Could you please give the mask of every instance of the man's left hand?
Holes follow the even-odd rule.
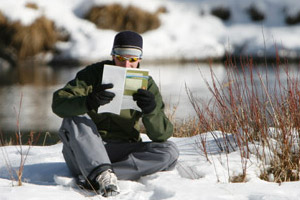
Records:
[[[136,101],[137,101],[137,105],[141,108],[142,112],[145,114],[151,113],[155,108],[156,107],[155,96],[149,91],[141,89],[138,89],[137,93],[133,94],[133,100]]]

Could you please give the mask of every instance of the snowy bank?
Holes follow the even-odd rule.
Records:
[[[299,24],[291,25],[286,24],[287,17],[296,16],[300,9],[300,5],[297,1],[291,0],[284,1],[278,0],[254,0],[250,1],[242,0],[217,1],[201,0],[187,0],[183,1],[171,0],[154,0],[142,2],[137,0],[91,0],[87,1],[81,0],[77,0],[73,1],[69,0],[62,1],[56,0],[51,1],[35,0],[28,0],[10,1],[0,0],[0,11],[4,13],[10,21],[20,20],[25,26],[31,23],[39,16],[44,15],[55,22],[56,26],[67,31],[71,37],[68,42],[58,42],[56,46],[62,52],[61,56],[66,59],[89,60],[87,61],[109,58],[113,39],[116,32],[111,30],[98,29],[93,23],[83,19],[84,14],[93,6],[117,3],[125,6],[132,5],[151,12],[155,12],[158,8],[162,6],[166,8],[167,12],[160,15],[161,25],[158,29],[146,32],[142,34],[144,38],[144,60],[170,59],[186,59],[190,60],[197,59],[203,59],[209,57],[219,58],[224,56],[228,52],[238,55],[262,56],[266,53],[269,56],[274,57],[277,46],[280,56],[286,56],[290,58],[298,58],[300,54],[300,40],[298,36],[300,32],[300,28]],[[230,13],[230,18],[225,21],[213,15],[211,11],[216,8],[226,8]],[[259,21],[252,21],[248,11],[253,5],[258,12],[263,14],[263,20]],[[40,9],[37,10],[24,7],[27,2],[32,2],[37,4]]]

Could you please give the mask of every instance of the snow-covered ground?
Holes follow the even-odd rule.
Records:
[[[41,0],[20,0],[16,1],[0,0],[0,10],[12,21],[18,20],[27,25],[42,14],[53,20],[58,27],[66,29],[71,35],[71,40],[66,43],[58,43],[57,47],[62,50],[64,56],[68,58],[77,58],[83,60],[96,60],[109,57],[113,39],[116,32],[111,30],[98,30],[94,24],[80,18],[91,6],[118,2],[126,6],[130,4],[152,12],[161,6],[165,6],[169,12],[160,15],[162,26],[158,29],[144,33],[144,56],[145,60],[172,58],[181,58],[190,59],[223,56],[227,50],[232,52],[253,55],[263,55],[265,47],[268,55],[274,55],[275,43],[279,47],[281,55],[286,55],[294,58],[300,56],[300,25],[288,26],[284,23],[285,15],[296,15],[300,10],[300,3],[295,0],[214,0],[71,0],[53,0],[49,1]],[[199,147],[200,136],[188,138],[171,138],[178,146],[180,150],[179,161],[175,170],[168,172],[161,172],[141,178],[139,181],[120,181],[121,194],[108,199],[141,200],[179,199],[240,200],[295,200],[300,198],[300,181],[278,184],[259,180],[260,164],[254,154],[247,161],[247,181],[243,183],[228,183],[229,177],[240,175],[243,170],[239,148],[226,155],[220,152],[211,134],[207,133],[206,143],[209,147],[209,162]],[[65,164],[61,153],[62,145],[57,144],[46,147],[31,147],[25,164],[23,178],[23,186],[19,187],[11,180],[8,163],[15,169],[19,167],[20,160],[19,147],[15,146],[1,147],[0,162],[0,200],[39,199],[49,200],[56,199],[70,200],[77,199],[105,199],[105,198],[81,191],[76,186]],[[224,22],[210,14],[210,10],[217,6],[222,6],[230,8],[232,17],[228,21]],[[267,15],[265,21],[253,23],[245,10],[252,5],[256,6]],[[39,7],[39,11],[23,7],[27,2],[35,2]]]
[[[242,165],[240,153],[237,147],[228,154],[221,153],[217,145],[224,144],[229,141],[224,142],[221,132],[214,132],[214,137],[219,138],[215,140],[210,132],[202,135],[202,142],[205,137],[208,153],[209,162],[201,150],[200,136],[196,136],[187,138],[170,138],[178,145],[180,152],[179,162],[173,171],[163,172],[159,172],[152,175],[146,176],[137,181],[119,181],[121,193],[115,197],[105,198],[86,191],[80,190],[75,184],[65,163],[61,152],[62,144],[58,144],[46,147],[31,147],[25,165],[23,175],[24,181],[23,186],[11,186],[16,184],[16,182],[12,182],[7,168],[4,159],[0,159],[0,200],[31,200],[35,199],[44,200],[54,200],[107,199],[140,200],[160,200],[164,199],[175,200],[189,199],[190,200],[295,200],[299,199],[300,193],[299,189],[300,182],[287,182],[280,185],[276,183],[268,182],[259,179],[260,169],[260,164],[255,155],[251,155],[247,162],[247,175],[245,183],[228,183],[229,177],[237,176],[241,174],[242,170]],[[0,148],[2,158],[6,158],[14,169],[18,169],[20,159],[19,146],[9,146]],[[27,146],[23,146],[23,151],[26,153]],[[144,141],[149,139],[145,136],[143,136]]]
[[[64,57],[90,61],[109,57],[113,39],[116,32],[111,30],[98,30],[94,24],[83,19],[82,16],[94,5],[99,5],[117,3],[124,5],[124,6],[131,5],[141,8],[150,12],[155,12],[159,7],[163,6],[167,8],[167,13],[160,14],[161,26],[157,29],[142,34],[144,38],[144,60],[163,59],[201,59],[209,57],[222,57],[228,51],[236,54],[240,54],[256,56],[263,56],[266,48],[267,56],[275,56],[275,44],[279,48],[280,55],[292,58],[298,58],[300,54],[300,24],[290,26],[285,24],[285,20],[286,16],[296,16],[300,9],[300,3],[295,0],[229,0],[225,1],[221,0],[151,0],[147,1],[133,0],[53,0],[49,1],[39,0],[22,0],[14,1],[0,0],[0,11],[12,21],[19,20],[26,25],[31,24],[39,15],[44,15],[55,22],[56,26],[64,29],[71,34],[71,41],[64,43],[58,43],[57,46],[63,53]],[[211,14],[211,10],[217,7],[224,7],[230,9],[231,13],[230,19],[224,22]],[[265,17],[264,21],[254,22],[251,20],[247,11],[253,4],[260,12],[264,13]],[[23,6],[28,2],[33,2],[37,4],[39,8],[37,11]]]

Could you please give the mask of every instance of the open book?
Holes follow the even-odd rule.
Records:
[[[111,89],[106,90],[112,92],[116,95],[110,103],[99,107],[98,113],[110,112],[111,113],[120,114],[122,109],[134,109],[140,111],[141,110],[133,99],[132,95],[139,89],[147,89],[148,86],[149,70],[145,69],[129,68],[111,65],[104,65],[103,75],[102,80],[102,84],[112,83],[115,86]]]

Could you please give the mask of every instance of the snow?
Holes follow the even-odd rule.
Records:
[[[230,133],[225,141],[222,132],[215,131],[211,133],[205,133],[197,136],[182,138],[171,138],[177,145],[180,151],[180,155],[177,165],[174,170],[165,172],[158,172],[154,174],[143,177],[137,181],[128,181],[120,180],[119,184],[121,192],[117,197],[104,198],[89,191],[79,190],[65,163],[61,152],[62,148],[61,142],[55,145],[42,147],[34,146],[30,147],[26,146],[22,146],[24,154],[29,149],[23,172],[23,185],[18,187],[16,182],[11,180],[8,170],[9,168],[5,163],[5,159],[0,159],[0,200],[18,200],[22,197],[22,200],[43,199],[43,200],[58,199],[68,200],[75,199],[114,199],[135,200],[186,199],[197,200],[201,199],[224,200],[249,200],[270,200],[277,199],[293,200],[299,199],[300,192],[298,189],[300,186],[300,182],[287,182],[280,184],[264,181],[259,178],[260,172],[260,162],[254,154],[251,154],[248,159],[241,157],[239,148],[233,145],[234,149],[230,149],[229,153],[221,152],[218,144],[224,146],[228,140],[232,140],[232,136]],[[9,146],[0,148],[2,155],[13,169],[17,170],[20,162],[20,146]],[[230,177],[236,176],[241,174],[245,163],[247,163],[247,171],[246,182],[242,183],[232,183],[228,181]],[[205,141],[208,155],[206,157],[201,147],[200,141]],[[143,141],[150,140],[143,134]]]
[[[112,42],[116,32],[112,30],[97,29],[94,24],[83,19],[84,14],[94,5],[102,5],[118,3],[124,6],[133,5],[149,12],[154,12],[159,8],[163,6],[167,9],[167,13],[160,14],[161,25],[158,29],[146,32],[142,34],[144,41],[144,60],[165,59],[186,59],[190,60],[197,59],[204,59],[208,57],[223,57],[227,51],[236,54],[259,56],[263,56],[265,52],[269,56],[274,56],[276,50],[275,45],[279,50],[280,55],[295,58],[299,57],[300,53],[300,39],[297,37],[300,32],[300,28],[299,24],[291,26],[285,23],[286,16],[296,16],[300,9],[300,2],[293,0],[284,1],[280,0],[229,0],[225,1],[221,0],[212,1],[208,0],[154,0],[141,2],[140,0],[73,0],[75,1],[67,0],[62,1],[58,0],[47,1],[39,0],[22,0],[14,1],[0,0],[0,9],[10,21],[20,20],[24,25],[28,25],[34,21],[39,16],[44,15],[55,22],[56,26],[61,29],[65,30],[71,34],[71,38],[69,42],[61,42],[57,43],[57,47],[62,53],[63,58],[77,59],[81,60],[90,61],[108,58],[111,50]],[[223,21],[215,16],[211,15],[211,10],[218,7],[230,8],[231,16],[228,21]],[[253,22],[250,18],[247,11],[253,5],[266,16],[263,21]],[[39,10],[25,8],[27,2],[37,3]]]
[[[0,0],[0,10],[11,21],[19,20],[23,25],[29,25],[39,16],[44,15],[55,22],[56,26],[71,33],[71,40],[67,42],[61,42],[56,45],[62,51],[64,58],[74,58],[84,60],[97,60],[109,57],[114,36],[117,32],[110,30],[100,30],[93,24],[81,18],[91,6],[114,3],[119,3],[126,6],[131,4],[154,13],[161,6],[165,6],[169,12],[160,15],[161,25],[159,29],[150,31],[142,34],[144,41],[144,59],[198,59],[210,57],[222,57],[226,51],[248,55],[264,55],[265,50],[268,55],[274,55],[276,44],[281,55],[296,58],[300,56],[300,24],[291,26],[285,25],[284,20],[287,15],[296,15],[300,10],[300,2],[293,0],[214,0],[151,0],[147,1],[135,0],[53,0],[49,1],[37,0],[20,0],[16,1]],[[236,147],[228,153],[221,152],[215,140],[209,132],[198,136],[182,138],[170,138],[179,146],[180,154],[177,166],[173,171],[165,172],[160,172],[144,177],[137,181],[119,181],[121,191],[120,195],[108,199],[141,200],[175,199],[246,200],[295,200],[300,198],[300,182],[287,182],[280,184],[264,181],[259,178],[261,163],[253,153],[248,159],[241,157],[240,150]],[[107,199],[88,192],[79,190],[75,184],[65,163],[61,152],[62,143],[43,147],[31,146],[25,163],[23,175],[23,186],[17,186],[16,182],[12,181],[7,163],[14,169],[18,169],[20,162],[20,146],[15,146],[0,147],[1,152],[0,161],[0,200],[37,199],[41,200],[60,199]],[[231,19],[224,22],[210,14],[210,9],[221,6],[231,9]],[[265,13],[266,19],[262,22],[252,22],[245,10],[254,5]],[[229,177],[240,175],[246,162],[247,175],[245,183],[229,183]],[[35,10],[24,7],[27,2],[37,3],[39,9]],[[207,157],[200,143],[204,138],[208,148]],[[218,142],[224,143],[221,132],[212,133],[219,137]],[[28,146],[22,146],[25,153]],[[149,139],[143,135],[144,141]]]

